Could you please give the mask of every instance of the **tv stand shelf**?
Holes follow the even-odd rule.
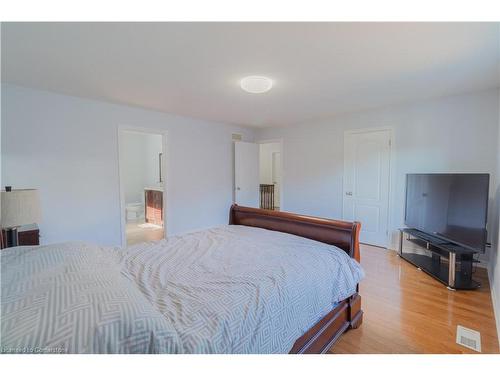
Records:
[[[451,289],[475,289],[480,287],[480,283],[472,279],[472,264],[475,262],[473,258],[474,252],[457,244],[435,237],[411,228],[400,229],[401,234],[400,239],[399,254],[402,258],[420,269],[444,284]]]

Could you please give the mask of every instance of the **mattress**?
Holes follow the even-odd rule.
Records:
[[[353,294],[363,275],[360,265],[341,249],[297,236],[251,227],[230,225],[173,237],[160,241],[136,245],[125,249],[104,247],[81,243],[67,243],[47,246],[6,249],[1,252],[1,351],[12,353],[34,352],[45,353],[288,353],[295,341],[333,308],[335,304]]]

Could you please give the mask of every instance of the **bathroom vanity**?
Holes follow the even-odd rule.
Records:
[[[159,187],[148,187],[144,189],[145,199],[145,222],[157,225],[163,226],[163,188]]]

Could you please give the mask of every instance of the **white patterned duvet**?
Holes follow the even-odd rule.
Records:
[[[337,302],[353,294],[363,274],[361,267],[343,251],[335,247],[292,235],[257,228],[230,225],[169,238],[158,242],[141,244],[124,249],[94,246],[82,243],[67,243],[49,246],[12,248],[1,251],[1,324],[0,351],[6,353],[288,353],[298,338],[334,307]]]

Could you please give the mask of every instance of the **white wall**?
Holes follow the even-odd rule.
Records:
[[[167,231],[169,235],[220,224],[227,223],[229,207],[232,201],[233,168],[231,134],[235,132],[242,133],[246,140],[253,140],[253,131],[248,129],[107,103],[2,84],[2,183],[18,188],[29,187],[40,189],[43,220],[40,226],[42,244],[70,240],[83,240],[104,244],[120,245],[120,209],[118,159],[118,125],[124,125],[167,130]]]
[[[498,337],[500,344],[500,97],[498,100],[498,109],[499,113],[498,118],[498,142],[497,165],[497,173],[495,195],[495,199],[494,210],[492,251],[491,254],[489,274],[492,297],[495,313]]]
[[[123,186],[125,197],[125,203],[144,202],[144,188],[147,187],[159,186],[159,155],[162,151],[162,136],[158,134],[154,134],[130,131],[124,131],[122,139],[123,144],[121,159],[123,163]]]
[[[268,139],[283,138],[283,185],[287,211],[333,218],[342,218],[343,142],[343,130],[379,127],[392,127],[394,131],[390,212],[389,227],[392,232],[391,246],[395,249],[397,229],[403,225],[404,215],[405,174],[421,172],[483,172],[492,174],[491,186],[492,200],[497,169],[498,137],[498,89],[478,93],[446,97],[422,102],[348,114],[329,119],[307,123],[289,128],[272,128],[262,129],[257,133],[258,139]]]

